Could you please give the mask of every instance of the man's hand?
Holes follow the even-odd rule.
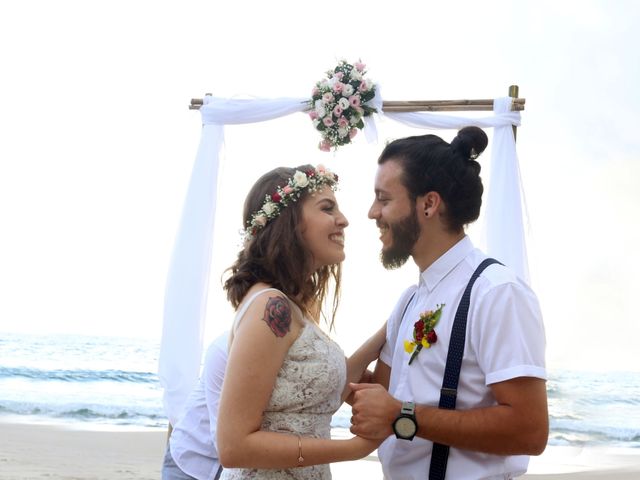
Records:
[[[393,433],[392,428],[392,423],[399,414],[401,407],[401,402],[392,397],[382,385],[376,384],[355,384],[351,383],[350,387],[353,391],[352,415],[351,420],[352,425],[350,429],[351,433],[368,439],[383,440]]]

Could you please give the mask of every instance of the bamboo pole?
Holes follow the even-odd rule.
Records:
[[[510,97],[514,98],[514,102],[517,98],[519,94],[519,86],[517,85],[512,85],[509,87],[509,91],[508,93]],[[514,141],[516,140],[517,134],[517,126],[513,124],[512,128],[513,128]]]
[[[435,100],[413,101],[383,101],[383,110],[387,112],[406,112],[435,111],[493,111],[493,99],[481,99],[477,100]],[[517,98],[517,86],[511,86],[509,90],[509,96],[513,97],[512,108],[513,111],[522,111],[525,107],[525,98]],[[198,110],[203,104],[203,98],[192,98],[189,107],[192,110]],[[515,87],[515,95],[511,95],[511,89]]]

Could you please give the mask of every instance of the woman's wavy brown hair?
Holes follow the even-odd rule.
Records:
[[[250,288],[258,282],[264,282],[282,291],[304,312],[317,320],[321,314],[332,329],[340,297],[341,264],[329,265],[313,271],[314,260],[302,237],[301,227],[302,217],[302,203],[309,193],[305,190],[300,198],[281,210],[281,213],[245,243],[235,262],[226,270],[228,277],[224,282],[224,288],[233,307],[237,309]],[[303,165],[296,168],[280,167],[268,172],[258,179],[246,197],[243,212],[244,226],[248,225],[251,219],[251,215],[262,207],[266,195],[274,193],[278,186],[284,187],[297,170],[304,171],[315,168],[310,165]],[[332,292],[331,315],[326,315],[323,306]]]

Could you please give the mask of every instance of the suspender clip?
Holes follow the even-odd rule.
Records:
[[[441,388],[441,395],[444,396],[448,396],[457,397],[457,389],[449,388],[443,388],[445,387]]]

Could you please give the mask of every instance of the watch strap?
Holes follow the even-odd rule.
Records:
[[[415,418],[415,404],[414,402],[410,402],[406,401],[408,402],[403,402],[401,408],[401,415],[408,415],[414,418]]]

